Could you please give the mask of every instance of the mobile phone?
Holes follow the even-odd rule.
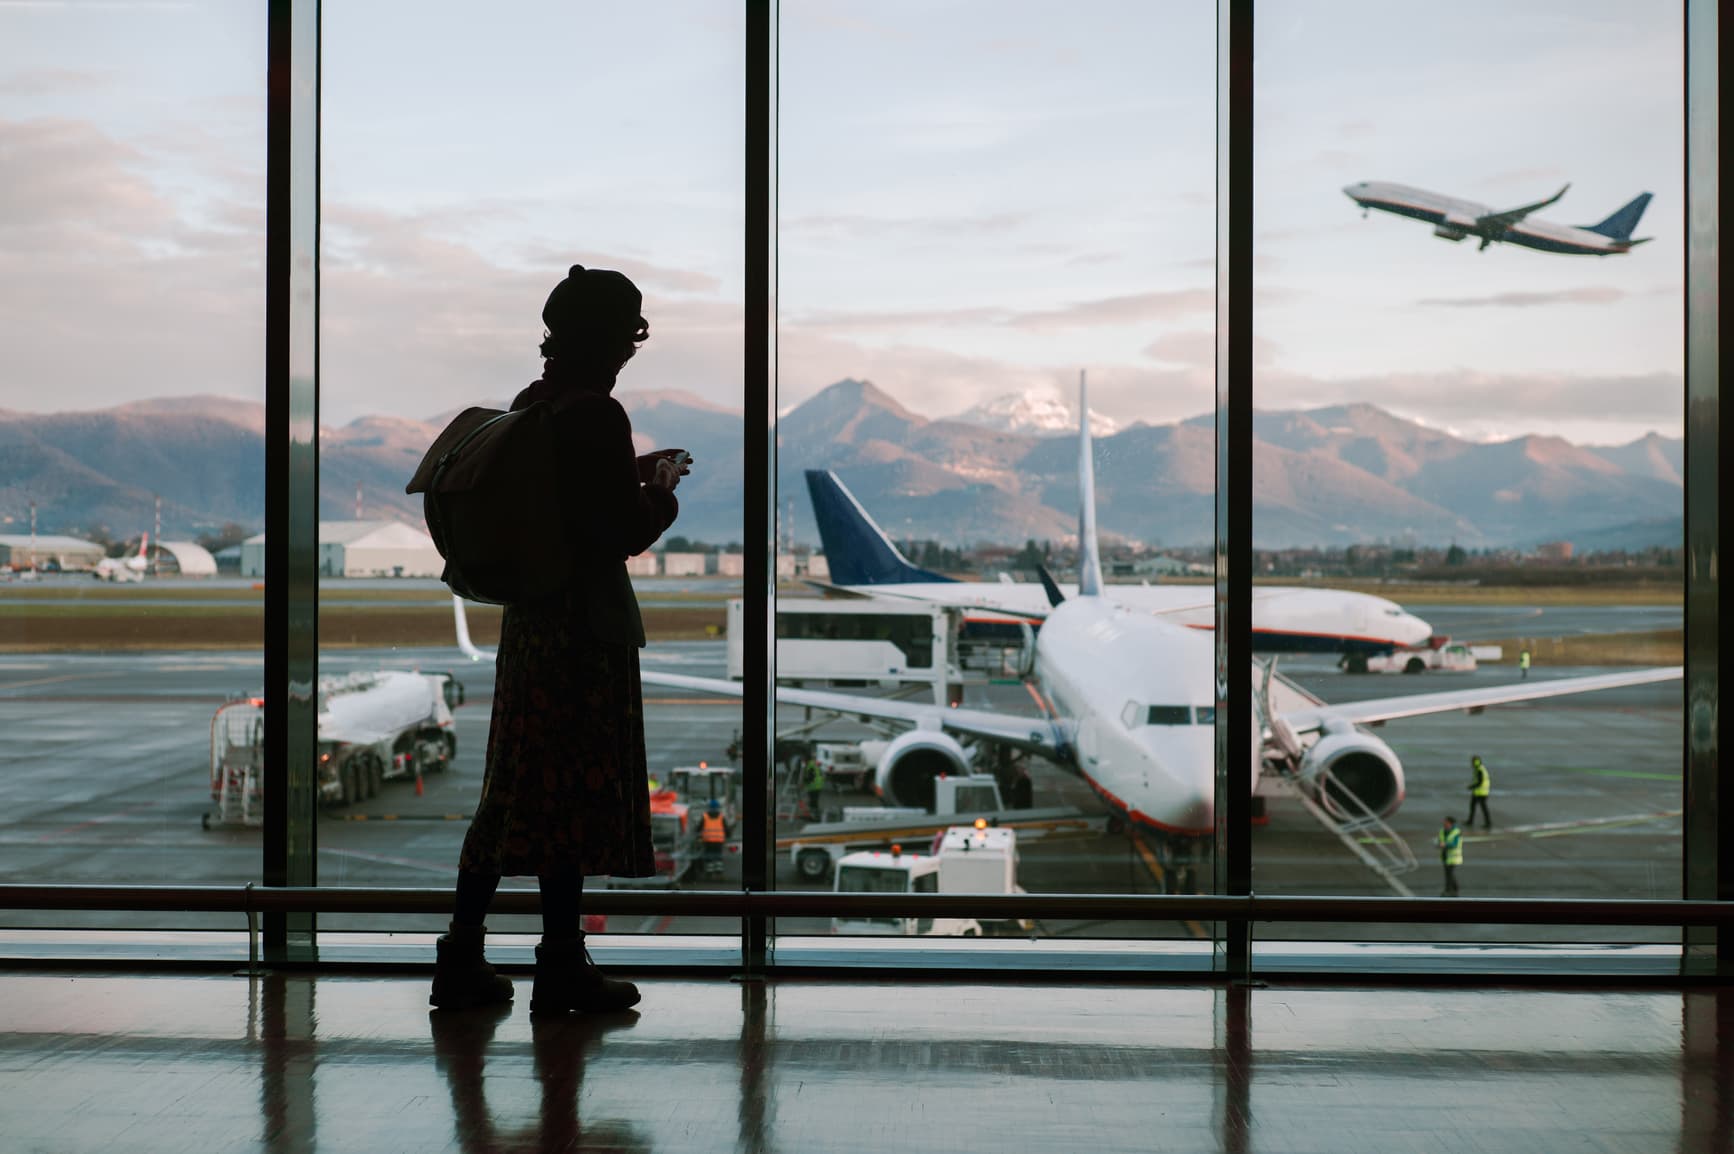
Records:
[[[669,458],[676,466],[683,469],[687,468],[691,465],[693,458],[691,454],[684,450],[680,450]]]

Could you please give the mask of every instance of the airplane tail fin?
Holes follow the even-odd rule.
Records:
[[[832,582],[844,586],[865,586],[904,583],[946,582],[953,580],[913,565],[896,547],[838,478],[830,470],[806,470],[805,474]]]
[[[1598,224],[1586,226],[1587,230],[1620,241],[1629,241],[1652,197],[1651,192],[1644,192]]]
[[[1093,465],[1093,448],[1085,371],[1080,370],[1079,393],[1079,577],[1078,592],[1080,596],[1099,596],[1102,591],[1102,578],[1096,524],[1096,500]]]

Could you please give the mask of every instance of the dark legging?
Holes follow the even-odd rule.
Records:
[[[1468,816],[1465,822],[1465,829],[1473,826],[1477,809],[1481,812],[1485,827],[1491,829],[1491,818],[1487,798],[1483,796],[1472,796]]]
[[[544,939],[568,939],[580,935],[580,910],[583,876],[575,872],[538,875],[542,912]],[[500,876],[459,871],[453,920],[459,926],[481,926],[489,906],[500,881]]]

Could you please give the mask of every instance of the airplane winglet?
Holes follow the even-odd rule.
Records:
[[[1051,607],[1057,607],[1065,600],[1064,595],[1045,565],[1038,565],[1037,569],[1041,583],[1049,601]]]
[[[1100,596],[1103,586],[1096,526],[1096,502],[1093,463],[1093,448],[1085,371],[1080,369],[1079,386],[1079,587],[1079,596]]]
[[[475,645],[470,634],[464,602],[461,596],[454,594],[453,599],[455,628],[458,649],[473,661],[492,660],[495,655],[489,651],[483,650]]]

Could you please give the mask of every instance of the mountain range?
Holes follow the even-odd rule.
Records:
[[[1472,442],[1367,404],[1265,413],[1254,416],[1256,544],[1268,548],[1392,540],[1483,547],[1577,539],[1584,548],[1637,548],[1679,540],[1684,445],[1655,433],[1619,447],[1580,446],[1543,434],[1490,443]],[[868,382],[843,379],[785,413],[778,423],[778,480],[786,526],[797,541],[817,541],[801,470],[833,468],[891,535],[962,544],[1063,538],[1075,532],[1077,499],[1074,419],[1055,396],[1015,396],[938,420],[913,412]],[[0,532],[27,532],[29,501],[38,503],[40,532],[105,530],[120,538],[150,527],[159,495],[165,534],[187,537],[232,522],[255,529],[263,521],[263,406],[228,398],[171,396],[95,411],[40,414],[0,411]],[[1215,467],[1212,417],[1165,425],[1100,426],[1095,442],[1100,526],[1107,536],[1168,546],[1205,543],[1213,532]],[[743,490],[742,415],[688,393],[626,390],[621,394],[642,445],[680,445],[694,452],[696,470],[681,488],[680,534],[720,543],[739,539]],[[420,500],[403,494],[403,484],[450,413],[422,420],[374,415],[320,431],[322,517],[354,517],[359,486],[363,515],[420,522]]]

